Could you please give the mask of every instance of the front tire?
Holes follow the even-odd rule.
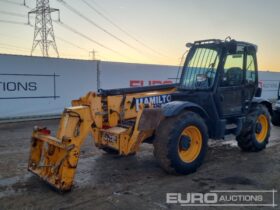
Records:
[[[155,134],[155,139],[153,143],[154,147],[154,154],[159,164],[166,172],[176,174],[187,174],[195,172],[202,164],[207,151],[208,137],[207,127],[203,119],[197,114],[193,112],[188,111],[179,115],[175,117],[168,118],[162,121]]]
[[[268,111],[267,108],[262,105],[257,105],[248,115],[246,119],[246,121],[241,132],[237,137],[238,146],[244,151],[253,152],[257,152],[262,150],[265,149],[269,141],[271,127],[270,124],[270,116]]]

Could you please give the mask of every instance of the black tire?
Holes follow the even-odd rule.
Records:
[[[185,112],[175,117],[167,118],[162,121],[159,126],[156,132],[154,142],[153,141],[154,149],[154,154],[159,164],[166,172],[176,174],[187,174],[195,172],[197,168],[201,166],[205,157],[208,145],[208,134],[207,127],[203,119],[197,114],[189,111],[190,112]],[[201,138],[201,146],[195,159],[190,162],[186,162],[180,158],[179,149],[179,144],[182,138],[181,134],[187,127],[195,127],[199,130]],[[188,152],[188,149],[184,150]]]
[[[266,107],[262,105],[257,105],[257,106],[253,108],[251,112],[247,115],[245,123],[241,132],[236,138],[238,143],[238,145],[243,151],[252,152],[257,152],[262,150],[265,149],[269,141],[271,125],[270,127],[270,115]],[[258,119],[261,115],[266,117],[267,123],[268,128],[264,138],[262,138],[262,140],[257,141],[257,133],[260,132],[257,127],[258,125]],[[262,127],[261,130],[263,129]]]
[[[278,111],[274,111],[272,118],[272,124],[276,126],[280,126],[280,110]]]

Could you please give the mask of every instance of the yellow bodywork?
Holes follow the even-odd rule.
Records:
[[[122,95],[105,96],[92,92],[90,92],[85,96],[77,100],[72,101],[72,107],[66,108],[62,115],[56,137],[50,136],[50,132],[45,128],[35,128],[32,135],[31,150],[28,167],[29,170],[37,175],[54,187],[59,190],[64,191],[71,190],[80,153],[80,148],[87,136],[91,133],[95,144],[99,148],[107,148],[115,149],[121,155],[128,155],[137,152],[141,143],[153,135],[156,128],[163,118],[160,108],[154,108],[152,104],[135,104],[135,99],[145,97],[157,96],[171,93],[175,91],[175,88],[146,92],[134,93]]]

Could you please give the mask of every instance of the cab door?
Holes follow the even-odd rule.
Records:
[[[245,56],[244,49],[242,49],[233,54],[227,53],[224,62],[223,68],[221,73],[220,84],[218,88],[218,95],[217,97],[219,105],[220,110],[219,110],[221,118],[226,118],[232,116],[242,115],[244,110],[243,95],[245,70],[244,72],[245,60]]]
[[[258,86],[257,71],[257,67],[256,54],[253,52],[248,51],[250,50],[246,50],[246,62],[245,67],[246,74],[245,78],[244,91],[244,111],[246,112],[249,110],[252,99],[254,96]]]

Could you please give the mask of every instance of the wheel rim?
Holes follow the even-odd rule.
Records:
[[[193,126],[189,126],[185,128],[181,134],[179,141],[178,148],[179,155],[182,161],[189,163],[193,161],[197,158],[200,153],[202,145],[202,135],[200,131],[197,127]]]
[[[257,121],[256,132],[255,136],[256,134],[256,140],[261,143],[266,139],[267,133],[269,128],[269,124],[267,119],[265,115],[261,114],[258,118]]]

